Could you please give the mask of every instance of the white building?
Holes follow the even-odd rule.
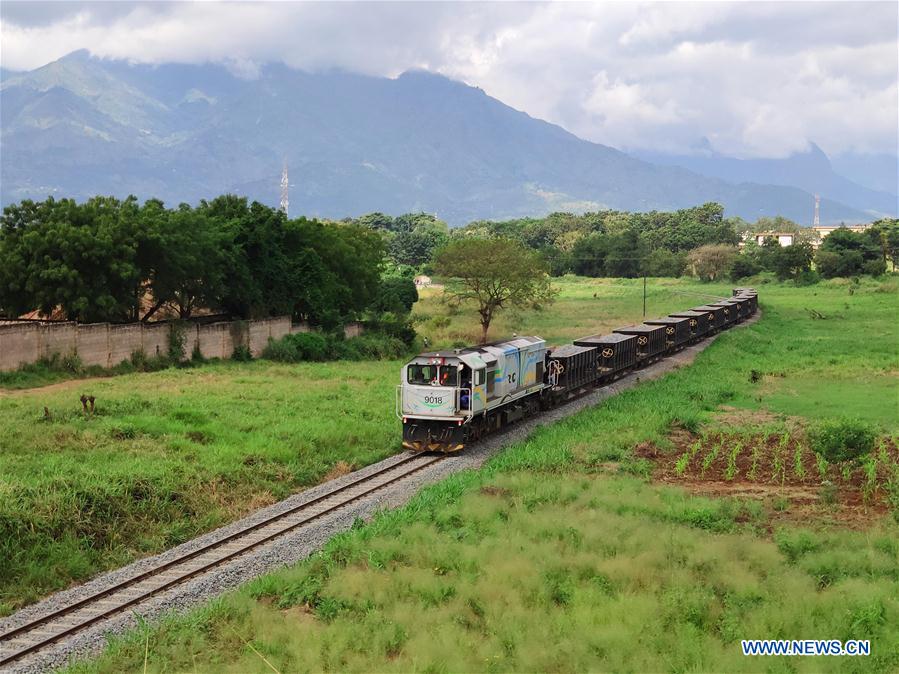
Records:
[[[752,233],[748,232],[743,236],[744,246],[746,241],[753,239],[759,246],[763,245],[766,240],[770,238],[776,238],[779,244],[783,247],[792,245],[794,242],[795,234],[786,232],[768,232]]]

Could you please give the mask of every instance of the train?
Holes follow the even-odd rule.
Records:
[[[731,297],[635,325],[619,328],[610,333],[585,337],[550,349],[541,337],[527,336],[475,346],[420,354],[403,366],[396,394],[396,413],[403,425],[402,446],[414,452],[454,453],[485,436],[583,395],[743,321],[756,313],[758,306],[757,292],[752,288],[734,288]]]

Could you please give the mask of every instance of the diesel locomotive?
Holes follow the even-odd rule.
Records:
[[[612,334],[584,337],[569,344],[549,349],[542,337],[530,336],[465,348],[420,354],[402,368],[401,383],[397,388],[396,412],[403,422],[403,447],[416,452],[457,452],[486,434],[582,395],[729,327],[753,315],[757,309],[757,292],[751,288],[735,288],[730,298],[616,330]]]

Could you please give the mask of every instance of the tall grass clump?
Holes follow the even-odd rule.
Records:
[[[409,348],[403,340],[385,333],[372,332],[345,340],[341,335],[325,335],[317,333],[301,333],[288,335],[278,340],[270,340],[262,354],[263,358],[279,362],[292,362],[342,360],[375,360],[399,358],[407,354]]]
[[[316,333],[298,333],[285,336],[278,340],[270,340],[262,354],[263,358],[280,362],[323,361],[327,359],[328,351],[328,341],[324,336]]]
[[[858,459],[869,454],[874,448],[877,432],[870,424],[857,419],[842,418],[822,421],[809,432],[812,448],[831,463],[836,463]]]

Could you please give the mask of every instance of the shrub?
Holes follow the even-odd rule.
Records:
[[[168,358],[164,356],[157,356],[149,357],[143,349],[132,352],[130,360],[131,365],[136,371],[143,372],[153,372],[164,369],[170,365]]]
[[[60,363],[60,369],[63,371],[76,374],[82,371],[83,365],[81,360],[77,353],[73,353],[62,356]]]
[[[389,336],[400,340],[407,345],[412,345],[417,336],[416,332],[411,321],[407,316],[386,314],[380,320],[371,323],[367,325],[375,333],[383,333]]]
[[[864,263],[862,267],[862,271],[864,274],[868,274],[875,277],[883,275],[886,271],[886,262],[882,259],[873,259],[875,260],[870,260]]]
[[[800,272],[795,276],[794,283],[798,286],[806,286],[813,285],[819,282],[821,278],[819,273],[816,270],[808,269]]]
[[[187,327],[185,323],[180,321],[171,323],[168,344],[168,356],[170,360],[176,363],[184,359],[185,355],[186,335]]]
[[[374,305],[377,310],[385,312],[404,313],[409,313],[413,305],[419,300],[416,286],[411,278],[397,277],[387,277],[382,280]]]
[[[858,420],[842,418],[844,419],[828,420],[823,422],[813,429],[810,435],[812,447],[815,451],[831,462],[840,462],[857,459],[868,454],[873,450],[876,438],[876,432],[870,425]]]
[[[318,361],[325,360],[328,354],[328,342],[324,336],[314,333],[297,333],[284,336],[279,340],[270,340],[264,350],[262,356],[267,359],[283,362]]]
[[[755,275],[761,271],[761,267],[755,259],[745,254],[742,254],[737,256],[731,266],[729,274],[731,279],[735,281]]]
[[[232,360],[240,362],[248,362],[252,360],[252,354],[247,345],[240,344],[235,346],[231,356]]]
[[[316,333],[300,333],[286,336],[279,340],[270,340],[262,354],[262,358],[283,362],[319,361],[330,360],[371,360],[400,358],[408,352],[409,348],[404,341],[392,335],[381,332],[368,332],[362,335],[345,340],[342,334],[324,335]]]

